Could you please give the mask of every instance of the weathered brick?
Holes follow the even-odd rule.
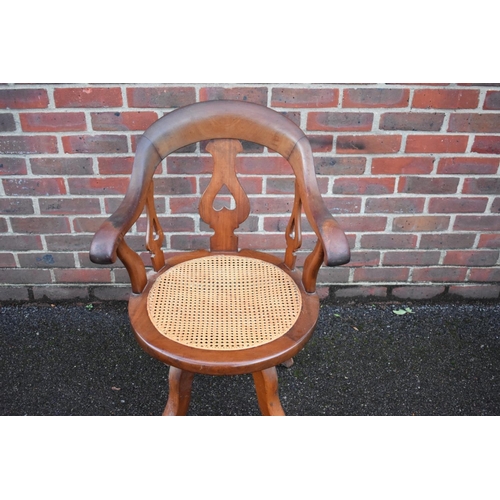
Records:
[[[409,100],[409,89],[383,88],[374,89],[370,88],[360,88],[356,89],[345,89],[343,93],[342,108],[365,108],[372,107],[376,108],[399,107],[407,107]]]
[[[155,194],[160,195],[171,195],[188,194],[192,194],[196,193],[196,179],[193,177],[168,177],[166,178],[159,178],[155,179]]]
[[[473,143],[472,148],[472,152],[478,153],[489,154],[500,154],[500,135],[494,135],[492,136],[476,136]]]
[[[455,231],[500,231],[500,218],[496,215],[483,215],[479,216],[467,215],[457,215],[453,229]]]
[[[38,283],[47,283],[51,282],[50,271],[45,269],[29,269],[11,268],[1,269],[0,267],[0,283],[13,284],[22,284],[26,285]]]
[[[500,109],[500,91],[489,90],[486,94],[483,109],[490,110],[495,110]]]
[[[49,112],[45,113],[20,113],[20,118],[22,130],[26,132],[50,132],[73,131],[82,131],[86,130],[86,121],[84,113],[78,112]]]
[[[54,91],[54,98],[56,107],[61,108],[88,108],[117,107],[122,106],[123,103],[122,98],[121,89],[117,87],[103,88],[105,87],[88,87],[86,88],[56,88]]]
[[[484,212],[488,202],[488,198],[470,197],[444,197],[440,198],[430,198],[428,209],[429,213],[482,213]]]
[[[68,181],[69,189],[71,194],[80,195],[111,195],[124,194],[129,184],[129,177],[84,177],[80,178],[76,177],[74,178],[69,178]]]
[[[475,233],[463,234],[440,233],[442,234],[424,234],[422,235],[419,247],[423,249],[437,248],[438,249],[467,248],[471,248],[474,243],[476,235]]]
[[[346,157],[316,156],[314,159],[316,173],[319,175],[360,175],[365,172],[366,164],[366,157]]]
[[[158,119],[157,113],[149,111],[128,111],[123,112],[97,112],[91,113],[92,129],[98,131],[120,131],[137,130],[144,131],[154,122]]]
[[[391,194],[394,192],[395,184],[395,177],[368,177],[364,178],[354,177],[340,177],[335,179],[332,189],[332,194],[353,195],[374,195]]]
[[[474,267],[491,266],[496,265],[499,255],[499,251],[487,250],[472,250],[468,251],[462,250],[448,250],[446,253],[443,263],[445,265]]]
[[[68,219],[64,217],[31,217],[27,218],[11,217],[11,223],[13,231],[17,233],[40,234],[63,233],[70,233],[70,228]]]
[[[284,88],[278,87],[272,89],[271,102],[272,107],[312,108],[323,107],[336,107],[338,104],[339,93],[338,89]]]
[[[54,272],[56,283],[75,283],[79,284],[84,283],[103,283],[110,282],[111,278],[111,270],[108,268],[102,268],[98,269],[55,269]]]
[[[494,200],[491,207],[491,213],[500,213],[500,197],[498,197],[494,199]]]
[[[500,248],[500,233],[495,233],[497,234],[481,234],[478,244],[478,248]]]
[[[118,197],[113,197],[105,198],[104,203],[105,201],[105,212],[111,214],[115,212],[119,207],[124,199],[122,195]],[[155,197],[155,208],[158,215],[165,213],[165,209],[166,205],[164,197]],[[141,217],[145,217],[145,213]]]
[[[66,194],[66,191],[63,179],[59,178],[43,178],[39,179],[33,178],[16,178],[14,179],[3,179],[4,190],[7,195],[24,196],[54,196]]]
[[[93,295],[99,300],[127,301],[129,299],[131,291],[129,286],[118,286],[114,284],[111,286],[101,286],[93,287],[92,290]]]
[[[48,251],[68,251],[89,250],[93,235],[67,234],[69,235],[49,235],[45,236]],[[42,249],[41,244],[38,249]]]
[[[413,108],[451,109],[466,109],[475,108],[478,106],[479,96],[479,90],[447,89],[415,89],[412,104]]]
[[[441,158],[439,161],[437,171],[438,174],[465,174],[488,175],[497,173],[500,161],[498,158],[464,157],[449,157],[447,158]]]
[[[176,108],[191,104],[196,101],[196,93],[194,87],[129,87],[127,90],[127,98],[129,107],[136,108]]]
[[[44,301],[48,300],[52,301],[69,300],[77,300],[75,299],[87,300],[89,296],[88,290],[86,287],[78,286],[67,286],[49,285],[45,286],[33,286],[33,296],[36,301]]]
[[[98,158],[98,164],[99,174],[107,176],[129,174],[132,172],[132,168],[134,160],[133,156],[129,157],[102,157]],[[157,172],[161,170],[161,162],[158,167]]]
[[[471,272],[469,277],[469,281],[474,282],[500,282],[500,268],[496,267],[494,268],[475,268],[471,269]]]
[[[371,174],[376,175],[392,175],[429,174],[432,170],[434,161],[433,158],[427,157],[375,157],[372,160]]]
[[[13,268],[17,266],[14,256],[12,253],[2,252],[0,252],[0,268],[6,268],[11,267]]]
[[[86,197],[84,198],[39,198],[40,213],[43,214],[65,215],[76,214],[101,214],[99,199]]]
[[[395,153],[399,151],[401,144],[401,135],[339,135],[336,143],[337,153],[348,154],[359,154],[361,153],[376,154]]]
[[[307,120],[307,130],[318,131],[371,131],[373,120],[373,113],[339,112],[309,112]]]
[[[345,265],[348,267],[369,267],[378,266],[380,263],[380,251],[366,251],[368,250],[359,251],[351,250],[351,259],[348,264]]]
[[[128,153],[127,137],[121,135],[103,134],[101,135],[86,135],[64,136],[62,140],[65,153]]]
[[[55,137],[42,135],[31,136],[23,135],[15,135],[9,136],[0,136],[0,152],[3,154],[25,154],[48,153],[57,153],[57,141]]]
[[[449,132],[489,133],[496,133],[500,132],[500,113],[451,113],[448,129]]]
[[[400,299],[427,300],[435,297],[445,292],[445,286],[421,286],[405,285],[407,286],[395,287],[392,291],[392,295],[397,298]]]
[[[1,219],[0,217],[0,233],[5,233],[8,231],[8,227],[6,219],[2,217]]]
[[[295,191],[295,178],[283,177],[269,177],[267,180],[266,194],[293,194]],[[318,178],[318,184],[321,194],[326,194],[328,186],[328,178]],[[248,191],[245,189],[246,192],[250,192]]]
[[[74,217],[73,222],[75,232],[94,233],[97,231],[107,218],[108,217]]]
[[[333,136],[329,135],[308,135],[307,137],[310,143],[313,153],[324,152],[328,152],[332,151],[333,145]]]
[[[53,158],[31,158],[30,162],[33,175],[49,175],[53,176],[66,175],[93,175],[92,159],[87,157],[77,158],[72,158],[57,157]]]
[[[267,87],[234,87],[230,88],[216,87],[204,87],[200,89],[200,101],[219,100],[225,99],[234,100],[239,100],[256,103],[263,105],[267,105]]]
[[[2,235],[1,240],[2,250],[5,251],[10,250],[15,251],[38,250],[42,250],[43,248],[40,236],[38,235],[16,234],[14,235],[8,234]]]
[[[425,266],[436,265],[439,263],[440,255],[440,251],[389,251],[384,254],[382,262],[384,266]]]
[[[348,196],[344,197],[339,196],[323,196],[323,200],[327,208],[331,214],[338,214],[359,213],[361,209],[361,197]]]
[[[0,214],[9,215],[25,215],[34,213],[33,204],[31,199],[21,198],[12,198],[0,197]]]
[[[387,297],[387,287],[381,286],[382,287],[374,286],[364,286],[360,287],[352,286],[347,287],[342,287],[338,289],[334,292],[336,298],[368,297]]]
[[[255,197],[251,196],[250,198],[251,213],[259,215],[286,213],[291,213],[293,206],[293,196],[282,196],[278,197],[274,196],[261,196]]]
[[[181,197],[170,197],[169,202],[170,210],[172,214],[182,214],[187,213],[194,214],[198,213],[200,200],[200,196],[191,197],[187,197],[183,196]]]
[[[384,113],[381,115],[379,128],[382,130],[396,130],[419,131],[440,131],[444,120],[444,113],[428,113],[420,112],[398,113],[389,112],[391,113]]]
[[[48,96],[46,89],[0,89],[0,108],[13,109],[45,108],[49,105]]]
[[[16,130],[16,126],[13,115],[12,113],[0,113],[0,132],[7,132],[14,131]]]
[[[292,168],[288,161],[282,157],[259,157],[245,156],[240,158],[237,170],[239,174],[256,175],[279,175],[283,174],[288,175],[294,174]]]
[[[416,268],[413,270],[412,281],[417,282],[464,282],[467,270],[468,269],[457,267],[447,267],[439,266],[441,267],[420,268]]]
[[[423,212],[425,202],[425,198],[401,197],[379,197],[375,198],[367,198],[365,205],[365,213],[419,213]]]
[[[192,235],[176,234],[171,237],[170,241],[171,243],[170,248],[173,250],[189,250],[210,249],[210,235],[199,235],[201,234]]]
[[[164,232],[194,232],[194,220],[192,217],[166,216],[160,216],[159,219],[160,224]],[[137,227],[138,231],[145,232],[147,227],[146,221],[143,219],[137,222]]]
[[[354,282],[376,282],[380,283],[403,282],[407,280],[409,275],[409,269],[401,267],[392,268],[384,267],[376,268],[378,267],[364,268],[363,267],[354,269]]]
[[[16,301],[28,301],[29,299],[28,287],[24,286],[14,286],[8,285],[6,286],[0,286],[0,302],[5,301],[5,302]]]
[[[18,256],[20,264],[22,268],[69,268],[74,267],[75,261],[72,253],[19,253]]]
[[[500,177],[483,177],[481,178],[469,178],[465,179],[463,189],[463,194],[500,194]]]
[[[412,249],[416,247],[417,239],[417,235],[407,234],[365,234],[361,236],[360,243],[361,247],[371,249],[371,248],[382,249]]]
[[[458,295],[465,298],[470,299],[491,299],[499,297],[500,290],[500,286],[496,285],[456,285],[449,287],[449,294],[454,295]]]
[[[387,218],[384,216],[369,216],[371,215],[363,216],[336,215],[335,218],[345,232],[371,232],[384,231],[387,223]]]
[[[451,194],[456,193],[459,180],[458,178],[451,178],[447,177],[443,178],[435,177],[429,177],[410,176],[401,178],[398,187],[398,191],[401,193],[426,194]]]
[[[468,140],[468,136],[464,135],[442,135],[437,134],[433,135],[409,135],[407,138],[405,153],[464,153],[467,146]]]
[[[393,231],[410,232],[423,232],[444,231],[448,229],[450,218],[449,216],[432,216],[421,215],[417,216],[409,216],[405,217],[403,216],[394,218],[393,225]]]
[[[10,157],[6,156],[0,158],[0,176],[11,175],[27,175],[27,169],[26,162],[24,158]]]
[[[200,174],[207,174],[212,172],[213,168],[213,161],[212,157],[202,156],[193,157],[185,156],[169,156],[167,159],[167,173],[172,174],[187,174],[191,175]]]

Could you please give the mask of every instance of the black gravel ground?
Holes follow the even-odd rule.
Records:
[[[411,311],[399,316],[393,312],[409,304],[372,303],[352,303],[336,304],[323,301],[316,333],[290,369],[278,367],[282,405],[288,415],[500,415],[500,303],[418,303],[411,305]],[[75,304],[44,304],[3,305],[0,310],[0,415],[161,415],[168,396],[168,367],[144,353],[132,336],[125,303]],[[197,375],[194,382],[189,415],[259,415],[251,376],[215,377]]]

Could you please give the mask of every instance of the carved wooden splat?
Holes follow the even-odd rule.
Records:
[[[291,216],[287,226],[285,237],[286,239],[286,249],[284,263],[291,270],[295,269],[296,256],[295,253],[297,249],[301,247],[302,242],[301,221],[301,213],[302,203],[296,187],[293,209]]]
[[[220,139],[209,142],[205,149],[213,156],[214,165],[212,178],[201,199],[199,209],[201,218],[214,230],[214,234],[211,238],[210,245],[212,251],[238,251],[238,239],[234,232],[242,222],[246,220],[250,212],[250,204],[247,196],[236,176],[235,165],[236,156],[243,150],[240,140]],[[225,207],[218,210],[214,209],[213,202],[224,185],[235,200],[235,208],[229,209]]]
[[[147,224],[146,243],[146,247],[151,253],[151,257],[153,268],[156,271],[160,270],[165,264],[165,260],[162,248],[163,238],[164,240],[164,234],[159,222],[154,203],[154,187],[153,182],[151,182],[146,201]]]

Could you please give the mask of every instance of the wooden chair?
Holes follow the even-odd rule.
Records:
[[[226,375],[252,373],[260,409],[263,415],[285,415],[279,400],[276,365],[289,362],[303,348],[313,332],[319,314],[319,300],[315,290],[318,271],[322,263],[332,267],[346,263],[350,260],[349,247],[344,233],[325,206],[318,189],[310,143],[299,127],[276,111],[259,105],[236,101],[208,101],[180,108],[164,116],[148,128],[139,140],[128,190],[119,208],[97,231],[91,244],[90,257],[95,264],[112,264],[118,256],[130,275],[132,291],[129,301],[129,315],[136,338],[146,352],[169,365],[169,395],[164,415],[183,415],[187,413],[194,374]],[[199,216],[214,230],[209,249],[187,252],[166,261],[162,250],[163,234],[155,209],[153,175],[157,166],[167,155],[189,144],[210,140],[206,148],[213,157],[213,173],[210,183],[200,199]],[[243,150],[239,139],[259,144],[282,155],[290,164],[295,175],[295,200],[285,236],[286,248],[283,260],[268,254],[239,248],[235,230],[249,215],[251,205],[235,173],[236,155]],[[141,257],[126,244],[124,237],[145,208],[148,219],[146,247],[151,253],[153,271],[147,273]],[[317,237],[316,245],[305,261],[302,274],[295,266],[295,253],[301,245],[301,215],[302,209]],[[235,208],[215,210],[213,201],[225,185],[235,200]]]

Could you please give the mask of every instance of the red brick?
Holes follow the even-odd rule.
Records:
[[[10,267],[14,268],[17,266],[16,261],[13,254],[12,253],[0,252],[0,268],[6,268]]]
[[[333,145],[333,136],[329,135],[308,135],[307,137],[310,143],[313,153],[324,152],[328,152],[332,151]]]
[[[282,157],[261,157],[243,156],[239,159],[237,170],[239,174],[256,175],[283,175],[281,174],[289,175],[294,174],[291,165]]]
[[[40,213],[43,214],[65,215],[76,214],[101,214],[99,199],[86,197],[86,198],[39,198]]]
[[[194,214],[198,213],[200,200],[200,196],[192,197],[184,197],[170,197],[169,202],[170,210],[172,214],[183,214],[185,213]]]
[[[314,159],[316,173],[319,175],[360,175],[365,172],[366,164],[366,157],[346,157],[316,156]]]
[[[127,137],[120,135],[102,134],[100,135],[83,135],[66,136],[62,137],[62,140],[65,153],[128,153]]]
[[[196,179],[193,177],[164,177],[160,178],[155,178],[155,195],[169,195],[192,194],[196,194]]]
[[[412,105],[413,108],[451,109],[466,109],[475,108],[478,106],[479,98],[479,90],[445,89],[418,89],[414,91],[414,95]]]
[[[432,170],[434,161],[433,158],[427,157],[377,157],[372,159],[371,173],[374,175],[390,175],[429,174]]]
[[[342,108],[373,108],[402,107],[407,107],[409,100],[409,89],[382,88],[378,89],[372,89],[363,88],[359,89],[346,89],[343,93]]]
[[[33,296],[36,301],[50,301],[73,300],[77,299],[84,300],[88,300],[89,296],[88,290],[86,287],[76,286],[75,287],[67,286],[47,285],[49,286],[33,286]]]
[[[6,284],[25,284],[46,283],[51,282],[50,270],[40,269],[16,269],[8,268],[6,269],[0,269],[0,282]]]
[[[444,120],[444,113],[434,113],[410,112],[408,113],[384,113],[381,115],[379,128],[382,130],[397,130],[420,131],[440,131]]]
[[[422,235],[419,247],[423,249],[436,248],[440,249],[463,248],[471,248],[474,243],[476,237],[476,233],[464,234],[457,234],[444,233],[440,234],[424,234]]]
[[[482,114],[476,113],[451,113],[448,129],[449,132],[489,133],[495,133],[500,132],[500,113],[486,113]]]
[[[21,215],[32,214],[34,213],[33,204],[31,199],[21,198],[12,198],[0,197],[0,214],[11,215]]]
[[[449,294],[462,296],[462,297],[470,299],[487,299],[498,298],[500,291],[500,286],[490,285],[459,285],[455,286],[449,286]]]
[[[337,298],[366,297],[387,297],[387,287],[367,286],[351,286],[347,287],[342,287],[334,291],[336,299]]]
[[[66,189],[62,178],[43,178],[39,179],[27,178],[20,178],[18,179],[4,179],[3,182],[5,193],[8,195],[33,196],[54,196],[66,194]]]
[[[463,194],[500,194],[500,177],[483,177],[481,178],[469,178],[465,179],[463,189]]]
[[[109,198],[105,198],[104,202],[105,204],[105,212],[110,214],[115,212],[123,201],[123,197],[111,197]],[[165,208],[166,206],[164,197],[159,198],[155,196],[155,208],[158,215],[165,213]],[[144,213],[141,217],[146,217]]]
[[[497,234],[482,234],[479,239],[478,248],[500,248],[500,233],[495,233]]]
[[[89,250],[93,235],[67,234],[69,235],[51,235],[45,236],[48,251],[59,251],[63,249],[67,251],[76,251],[80,250],[87,251]],[[39,249],[42,249],[41,245]]]
[[[191,217],[170,217],[160,216],[159,219],[160,224],[164,232],[168,233],[173,232],[194,232],[194,219]],[[146,220],[142,219],[137,222],[137,230],[140,232],[146,232],[147,225]]]
[[[500,136],[496,135],[497,136],[476,136],[472,148],[472,152],[478,153],[489,154],[500,154]]]
[[[26,175],[27,173],[26,161],[24,158],[8,157],[0,157],[0,176],[11,175]]]
[[[500,197],[498,197],[494,199],[494,200],[491,207],[491,213],[496,213],[500,212]]]
[[[458,178],[438,177],[428,177],[410,176],[401,178],[398,187],[398,191],[401,193],[428,194],[452,194],[456,193],[459,180]]]
[[[48,132],[71,131],[81,131],[86,130],[86,121],[84,113],[58,112],[50,112],[46,113],[20,113],[20,118],[22,130],[28,132]]]
[[[56,88],[54,91],[54,98],[56,107],[61,108],[74,107],[81,108],[121,107],[123,105],[121,89],[117,87],[106,88],[100,87],[88,87],[86,88]]]
[[[399,151],[401,144],[401,135],[342,135],[337,137],[337,153],[350,154],[371,153],[375,154],[394,153]]]
[[[45,89],[0,89],[0,108],[13,109],[47,108],[49,102],[47,92]]]
[[[129,174],[132,172],[132,168],[134,160],[133,156],[129,157],[102,157],[98,158],[98,167],[100,175],[118,175]],[[161,162],[158,168],[161,169]]]
[[[384,249],[412,249],[416,247],[417,239],[417,235],[407,234],[365,234],[361,236],[361,247],[371,249],[371,248]]]
[[[373,113],[339,112],[308,112],[307,126],[307,130],[330,131],[371,131],[373,120]]]
[[[104,268],[102,269],[55,269],[54,272],[56,283],[92,283],[111,282],[111,272],[109,268]]]
[[[491,266],[495,265],[498,260],[499,255],[499,251],[487,250],[473,250],[469,251],[459,250],[448,250],[446,253],[443,263],[445,265],[459,266],[476,267]]]
[[[353,195],[374,195],[391,194],[394,192],[395,184],[395,177],[361,177],[340,177],[335,179],[332,189],[332,194]]]
[[[5,218],[0,218],[0,233],[6,233],[8,230],[8,226]]]
[[[97,178],[85,177],[80,178],[69,178],[68,181],[69,189],[71,194],[80,195],[116,195],[125,193],[129,183],[129,177],[101,177]]]
[[[277,232],[284,233],[290,220],[289,216],[278,216],[274,217],[270,216],[264,218],[263,228],[265,232]],[[302,216],[301,220],[301,224],[302,232],[308,232],[313,231],[309,224],[306,218]]]
[[[328,210],[333,214],[338,214],[359,213],[361,209],[361,198],[352,196],[345,197],[341,197],[336,195],[337,196],[323,196],[323,200]]]
[[[379,197],[375,198],[366,198],[365,211],[367,213],[419,213],[423,212],[425,202],[425,198],[401,197]]]
[[[400,232],[423,232],[444,231],[448,229],[450,218],[449,216],[430,216],[421,215],[417,216],[399,217],[394,218],[393,225],[393,231]]]
[[[294,194],[295,190],[295,178],[281,177],[268,177],[267,181],[266,190],[266,194]],[[328,184],[328,178],[318,178],[318,184],[321,194],[325,194],[327,192]]]
[[[22,154],[45,153],[57,153],[57,141],[55,137],[42,135],[31,136],[21,135],[15,136],[0,136],[0,150],[2,154]]]
[[[338,89],[312,89],[304,88],[300,89],[294,88],[281,88],[280,87],[272,89],[271,104],[272,107],[310,108],[325,107],[336,107],[338,104],[339,93]]]
[[[11,222],[12,228],[15,233],[42,234],[63,233],[67,233],[71,232],[68,219],[64,217],[33,217],[25,218],[11,217]]]
[[[122,301],[128,301],[131,291],[129,286],[118,286],[114,284],[110,286],[100,286],[92,287],[92,291],[94,296],[99,300]]]
[[[92,159],[87,157],[79,158],[69,157],[71,158],[61,157],[56,157],[54,158],[32,158],[30,159],[32,173],[35,175],[49,175],[53,176],[66,175],[93,175]]]
[[[442,158],[439,160],[437,172],[439,174],[464,174],[487,175],[497,173],[500,160],[496,158],[466,157],[452,157],[450,158]]]
[[[387,223],[387,218],[383,216],[350,216],[336,215],[335,218],[345,232],[371,232],[384,231]]]
[[[409,135],[407,138],[405,153],[464,153],[467,146],[468,140],[468,136],[462,135]]]
[[[374,267],[370,268],[356,268],[354,271],[354,282],[376,282],[380,283],[399,282],[404,282],[408,279],[409,273],[408,269],[401,267],[393,268],[381,267],[379,268]]]
[[[172,235],[170,241],[171,241],[170,248],[173,250],[189,250],[210,249],[210,235],[201,235],[199,234],[193,235],[175,234],[177,235]]]
[[[148,111],[143,112],[139,111],[127,111],[123,112],[101,112],[91,113],[92,128],[97,131],[120,131],[137,130],[144,131],[154,122],[158,119],[157,113]]]
[[[277,197],[277,196],[261,196],[257,197],[250,197],[251,213],[260,215],[270,214],[291,213],[293,206],[293,196],[284,197],[286,196]]]
[[[421,268],[414,269],[412,277],[412,281],[417,282],[464,282],[467,270],[466,268],[441,267]]]
[[[383,266],[425,266],[436,265],[439,263],[440,255],[439,251],[393,251],[384,253],[383,262]]]
[[[231,88],[215,87],[204,87],[200,89],[200,101],[219,100],[225,99],[232,100],[240,100],[260,104],[266,106],[267,104],[267,88],[263,87],[235,87]]]
[[[2,250],[22,251],[41,250],[43,249],[41,239],[39,235],[26,235],[28,234],[14,235],[7,234],[2,236]]]
[[[445,286],[418,286],[406,285],[408,286],[397,287],[392,290],[392,295],[399,299],[427,300],[442,294],[445,290]]]
[[[470,197],[445,197],[441,198],[430,198],[428,209],[429,213],[482,213],[484,212],[488,202],[488,198]]]
[[[483,215],[479,216],[465,215],[458,215],[456,219],[453,229],[455,231],[500,231],[500,217],[497,215]]]
[[[14,117],[12,113],[0,113],[0,132],[11,132],[16,130],[16,125],[14,119]]]
[[[490,110],[495,110],[500,109],[500,91],[496,91],[490,90],[491,91],[487,91],[484,104],[483,109]]]
[[[153,108],[176,108],[191,104],[196,102],[196,93],[194,87],[129,87],[127,90],[128,107]]]
[[[350,267],[369,267],[378,266],[380,263],[380,251],[369,251],[365,250],[361,251],[357,251],[353,250],[351,253],[351,258],[350,262],[345,266]]]
[[[472,269],[469,277],[469,281],[474,282],[500,282],[500,268],[480,268]]]
[[[19,253],[18,256],[21,268],[69,268],[74,267],[75,263],[74,257],[72,253],[47,253],[39,252],[35,253]]]

